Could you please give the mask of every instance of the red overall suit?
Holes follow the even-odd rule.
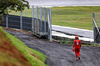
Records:
[[[75,49],[76,59],[76,60],[80,59],[80,54],[81,42],[78,38],[78,36],[75,36],[75,39],[73,45],[74,50]],[[75,47],[75,48],[74,48],[74,47]]]

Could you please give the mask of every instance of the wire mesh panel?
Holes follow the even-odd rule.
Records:
[[[34,9],[34,22],[33,20],[34,24],[33,22],[34,26],[33,24],[34,28],[33,27],[34,30],[32,31],[36,33],[35,34],[40,36],[44,35],[48,36],[49,32],[48,27],[48,9],[44,7],[42,7],[34,6],[33,11]]]
[[[93,16],[94,29],[94,43],[96,44],[100,43],[100,13],[95,13],[93,14],[94,18]]]
[[[8,13],[10,14],[8,16],[4,16],[5,19],[2,25],[2,26],[10,28],[14,28],[28,31],[33,31],[34,34],[40,36],[50,36],[51,35],[49,29],[50,31],[51,27],[48,27],[52,24],[48,22],[51,22],[50,17],[51,13],[50,15],[50,9],[44,7],[32,6],[32,8],[28,9],[26,8],[23,12],[22,10],[17,12],[12,11],[12,13]],[[49,21],[48,19],[49,17]]]
[[[4,15],[4,21],[0,26],[6,27],[6,15]]]
[[[95,21],[98,27],[99,29],[100,27],[100,13],[95,13]]]
[[[23,12],[22,10],[22,29],[28,31],[32,31],[32,8],[28,9],[27,7]]]
[[[35,34],[40,34],[40,25],[39,12],[39,7],[37,5],[35,8],[36,13],[35,11],[36,14],[35,15],[36,20],[35,18],[35,25],[34,23],[35,29]]]
[[[31,31],[32,29],[32,18],[28,17],[23,17],[22,20],[22,29],[24,30]]]
[[[13,28],[20,29],[20,16],[10,15],[8,15],[8,26],[9,28]]]

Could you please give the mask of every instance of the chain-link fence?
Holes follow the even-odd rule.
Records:
[[[100,13],[94,13],[95,15],[95,21],[98,27],[100,28]]]
[[[3,23],[2,24],[3,27],[12,28],[14,28],[28,31],[32,31],[32,18],[28,17],[21,16],[13,15],[6,15],[8,16],[5,15],[4,17],[5,19]]]
[[[52,40],[51,37],[51,10],[48,8],[35,6],[31,6],[33,7],[29,9],[25,9],[24,11],[20,11],[16,12],[13,11],[6,16],[4,16],[5,19],[3,23],[2,22],[2,26],[9,28],[15,28],[23,30],[32,31],[33,31],[33,34],[41,37],[42,36],[47,36],[48,38],[48,39]]]
[[[100,13],[93,13],[93,19],[94,31],[94,44],[100,44]]]

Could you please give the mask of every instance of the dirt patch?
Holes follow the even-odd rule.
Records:
[[[8,36],[4,35],[6,34],[1,31],[0,32],[0,66],[31,66],[29,62],[28,61],[24,56],[12,43],[7,37]]]
[[[75,60],[76,58],[75,59],[75,54],[72,50],[72,45],[65,45],[54,42],[50,42],[50,41],[42,39],[40,39],[36,37],[31,34],[27,34],[23,32],[14,31],[6,30],[7,32],[11,34],[16,36],[21,40],[28,46],[33,49],[37,50],[43,53],[47,56],[47,64],[50,66],[99,66],[100,64],[100,47],[84,46],[82,46],[81,51],[81,60],[77,61]]]

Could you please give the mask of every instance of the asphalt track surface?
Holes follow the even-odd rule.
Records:
[[[29,47],[36,50],[41,52],[47,56],[47,64],[50,66],[100,66],[100,47],[84,46],[82,46],[81,51],[81,60],[76,61],[75,58],[75,54],[76,53],[72,52],[72,45],[65,45],[54,42],[51,42],[47,40],[41,39],[40,39],[36,37],[31,34],[29,34],[22,32],[14,31],[6,30],[7,32],[11,34],[16,36],[22,41]]]
[[[100,0],[26,0],[29,1],[29,5],[42,6],[100,6]]]
[[[67,34],[77,35],[82,37],[91,38],[93,39],[94,38],[93,35],[93,31],[91,30],[79,29],[78,28],[66,27],[62,26],[52,25],[52,30],[55,31],[61,32]]]

